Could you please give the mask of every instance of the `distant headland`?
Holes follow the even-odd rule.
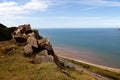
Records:
[[[120,28],[117,29],[120,30]]]

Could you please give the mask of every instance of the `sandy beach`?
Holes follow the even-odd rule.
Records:
[[[116,68],[109,67],[105,66],[92,63],[91,63],[86,60],[82,58],[79,58],[76,53],[75,55],[73,54],[71,54],[71,52],[60,49],[56,48],[58,49],[55,48],[55,53],[60,57],[66,58],[72,60],[83,63],[94,66],[104,69],[111,71],[112,71],[120,73],[120,69]]]

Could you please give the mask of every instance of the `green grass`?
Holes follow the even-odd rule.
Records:
[[[88,70],[99,74],[103,76],[105,76],[112,79],[116,80],[120,80],[120,73],[114,72],[107,70],[99,68],[95,66],[90,65],[83,63],[72,60],[64,58],[65,59],[75,64],[79,65],[79,66],[84,68]]]
[[[81,72],[79,71],[68,69],[67,68],[63,70],[57,67],[56,64],[52,63],[33,64],[31,62],[32,59],[24,57],[23,54],[24,54],[23,47],[24,46],[18,46],[11,41],[3,41],[5,42],[0,42],[0,80],[97,80],[94,77],[88,74],[86,74],[81,71]],[[15,47],[15,49],[14,50],[8,50],[10,49],[12,48],[10,47]],[[7,49],[8,51],[6,51],[6,47]]]
[[[0,27],[0,41],[8,40],[12,39],[11,32],[12,34],[13,30],[12,28],[8,28],[4,27],[5,28]]]

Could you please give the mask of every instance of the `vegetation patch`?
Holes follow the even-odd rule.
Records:
[[[107,70],[99,68],[95,66],[90,65],[80,62],[79,62],[65,58],[63,58],[75,64],[79,65],[79,66],[84,68],[90,71],[94,72],[103,76],[105,76],[109,78],[111,78],[115,80],[120,80],[120,73],[114,72]]]
[[[16,44],[15,45],[11,39],[10,41],[6,41],[0,42],[0,79],[5,80],[97,80],[94,77],[89,74],[87,74],[81,71],[78,71],[67,68],[65,69],[61,69],[58,67],[57,67],[55,63],[49,62],[40,64],[36,64],[30,63],[32,59],[31,58],[27,58],[23,56],[24,52],[23,50],[23,46],[19,46],[19,48]],[[3,53],[6,48],[10,47],[8,48],[12,47],[16,47],[17,48],[11,51],[7,51],[10,53],[15,53],[11,55],[7,55]]]

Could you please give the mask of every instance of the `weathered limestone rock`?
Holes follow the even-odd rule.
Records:
[[[30,45],[35,47],[38,48],[37,40],[34,36],[30,36],[27,41],[28,45],[29,43]]]
[[[44,37],[40,36],[38,30],[32,30],[35,34],[35,38],[38,39],[38,40],[43,38]]]
[[[32,46],[29,44],[27,44],[24,48],[25,55],[26,54],[30,54],[30,56],[33,52]]]
[[[48,56],[48,54],[47,50],[43,50],[37,54],[42,55]]]
[[[44,50],[42,51],[38,54],[33,57],[33,62],[36,63],[51,62],[53,62],[53,57],[51,55],[47,55],[47,51],[45,50]]]
[[[18,27],[12,34],[13,40],[14,40],[19,43],[25,43],[26,42],[28,37],[27,36],[26,34],[25,36],[25,32],[29,31],[31,28],[30,29],[30,24],[24,24],[26,25],[22,25],[18,26]]]
[[[18,26],[18,32],[22,33],[22,34],[30,30],[31,30],[31,28],[30,24],[26,24]]]
[[[48,38],[49,37],[45,37],[45,38],[38,40],[38,44],[42,46],[45,45],[46,45],[50,42]]]
[[[37,55],[33,58],[33,62],[36,63],[40,63],[49,62],[53,62],[53,60],[52,56],[48,55],[50,56],[38,55]]]
[[[75,69],[74,65],[73,65],[69,62],[61,58],[59,58],[59,62],[63,65],[62,66],[72,69]]]
[[[50,43],[49,39],[48,38],[48,37],[43,38],[40,34],[39,36],[38,30],[31,30],[30,24],[27,24],[23,25],[18,26],[18,28],[13,32],[12,36],[16,43],[21,43],[19,44],[24,43],[26,44],[24,48],[25,55],[26,53],[28,57],[29,56],[34,57],[33,59],[34,63],[39,62],[37,63],[48,62],[55,62],[57,66],[62,67],[62,63],[60,63],[60,62],[57,56],[56,56],[51,44]]]

